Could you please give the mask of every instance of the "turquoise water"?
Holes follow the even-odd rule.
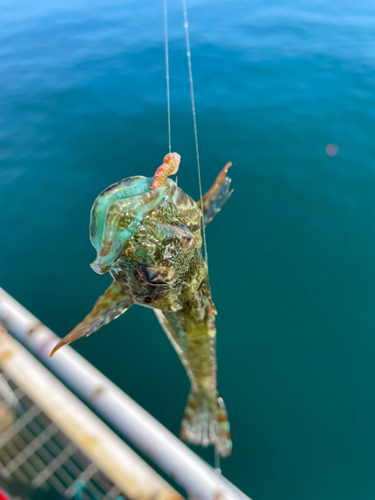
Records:
[[[375,176],[375,2],[323,1],[191,1],[189,11],[203,188],[207,189],[221,167],[231,160],[234,195],[208,229],[209,266],[214,300],[217,308],[219,389],[227,404],[233,432],[234,454],[223,462],[223,473],[255,500],[373,500],[375,493]],[[51,2],[2,0],[0,7],[0,185],[1,249],[0,284],[62,337],[81,320],[110,281],[97,275],[88,267],[96,255],[88,239],[89,208],[101,189],[129,175],[152,175],[168,149],[165,89],[162,2],[117,0],[63,0]],[[188,380],[174,352],[151,311],[134,307],[124,316],[74,347],[172,431],[177,432],[188,392]],[[198,192],[186,59],[180,2],[170,2],[172,148],[182,155],[178,184],[197,198]],[[325,151],[327,144],[338,144],[338,154],[329,157]],[[212,450],[196,451],[212,463]]]

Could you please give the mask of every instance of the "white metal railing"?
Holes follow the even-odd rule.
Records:
[[[24,347],[0,326],[0,380],[4,383],[0,388],[0,394],[9,401],[12,418],[5,430],[0,435],[0,477],[10,481],[15,478],[22,479],[21,486],[38,489],[50,486],[65,498],[70,498],[78,484],[84,480],[85,487],[95,493],[94,487],[107,499],[118,497],[118,492],[123,492],[127,498],[150,500],[183,500],[179,494],[147,464],[117,435]],[[86,485],[86,480],[91,478],[99,469],[115,484],[100,488],[98,478]],[[75,452],[78,448],[89,459],[87,463]],[[9,447],[16,443],[15,454],[9,455]],[[7,380],[17,387],[13,391]],[[28,477],[23,474],[27,469]],[[49,418],[47,422],[42,414]]]
[[[211,500],[222,498],[228,500],[250,500],[247,496],[206,463],[155,419],[73,349],[69,345],[57,352],[52,359],[49,355],[51,349],[61,339],[0,287],[0,320],[4,322],[6,327],[49,367],[52,371],[95,409],[97,413],[110,423],[131,442],[141,450],[165,472],[186,490],[189,495],[205,500]]]

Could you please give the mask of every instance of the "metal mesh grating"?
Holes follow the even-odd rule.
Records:
[[[7,393],[0,395],[0,485],[18,499],[43,500],[73,499],[78,500],[116,500],[125,499],[125,495],[75,446],[56,426],[46,415],[42,413],[11,379],[0,368],[0,380],[7,389]]]

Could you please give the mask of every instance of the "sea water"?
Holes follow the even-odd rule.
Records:
[[[217,309],[219,388],[228,408],[234,445],[233,456],[222,461],[223,474],[255,500],[373,500],[375,493],[375,71],[375,2],[368,1],[192,0],[188,5],[203,189],[207,190],[222,166],[231,160],[234,195],[207,230],[209,266],[213,297]],[[62,337],[88,313],[98,296],[107,288],[111,278],[94,274],[89,266],[96,256],[88,237],[89,211],[96,196],[109,185],[130,175],[152,176],[168,149],[162,0],[59,0],[49,1],[3,0],[0,5],[0,285]],[[90,337],[73,344],[76,349],[174,433],[178,432],[189,387],[185,372],[151,310],[134,307],[123,316]],[[181,2],[169,1],[172,150],[182,154],[178,183],[186,192],[198,199],[198,186]],[[213,451],[195,448],[201,456],[213,463]]]

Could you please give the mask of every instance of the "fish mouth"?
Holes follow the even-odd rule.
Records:
[[[90,228],[90,239],[97,252],[97,257],[90,266],[97,274],[106,274],[120,257],[126,243],[138,230],[145,216],[160,206],[165,200],[172,195],[176,188],[175,184],[170,178],[166,184],[156,189],[151,190],[152,179],[138,176],[129,178],[111,186],[102,192],[95,201],[91,211]],[[124,218],[132,220],[124,229]]]
[[[100,259],[97,257],[94,262],[91,263],[90,266],[93,271],[100,275],[107,273],[110,269],[111,269],[112,265],[105,265],[104,262],[100,262]]]

